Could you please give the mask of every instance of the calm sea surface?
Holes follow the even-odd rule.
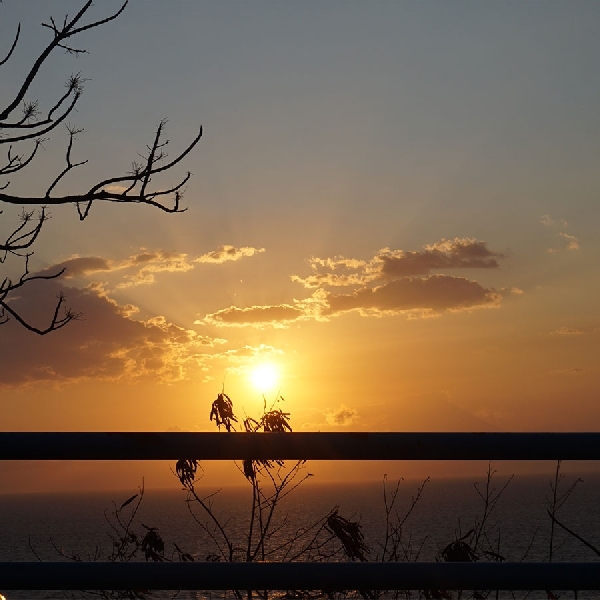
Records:
[[[60,551],[70,556],[76,554],[85,560],[93,559],[98,548],[101,561],[106,558],[111,548],[109,520],[115,503],[120,506],[135,490],[130,493],[0,495],[0,561],[27,561],[36,559],[32,547],[42,560],[61,560]],[[426,485],[423,495],[404,525],[403,534],[405,547],[410,546],[413,560],[418,550],[418,560],[435,560],[445,546],[470,529],[483,514],[484,506],[473,486],[473,480],[434,480]],[[546,511],[550,477],[521,477],[514,478],[502,495],[490,520],[489,546],[509,560],[548,560],[550,521]],[[360,521],[365,540],[372,549],[371,558],[376,559],[383,538],[385,515],[381,483],[333,485],[314,484],[309,480],[281,503],[281,517],[288,515],[279,535],[283,536],[314,523],[337,505],[342,516]],[[174,556],[174,543],[200,561],[216,550],[189,512],[183,490],[146,491],[133,528],[143,537],[146,531],[141,524],[157,528],[165,542],[165,556]],[[600,544],[600,477],[593,475],[585,477],[556,516],[598,548]],[[227,526],[230,537],[242,546],[248,523],[251,496],[249,488],[225,488],[211,499],[214,512]],[[599,558],[576,539],[559,530],[554,533],[554,560],[577,561],[593,561]],[[405,481],[401,484],[397,504],[398,514],[404,515],[417,491],[420,481]],[[3,591],[0,583],[0,591],[8,600],[70,597],[66,593]],[[207,594],[181,591],[177,598],[207,598]],[[173,598],[174,592],[155,592],[149,598]],[[578,598],[600,598],[600,592],[580,592]],[[506,479],[500,478],[493,482],[497,491],[502,487]],[[547,598],[546,593],[532,593],[528,598]],[[563,483],[565,491],[575,477],[567,477]],[[560,592],[561,598],[574,598],[573,592]],[[500,593],[499,598],[512,598],[512,594]],[[394,489],[395,484],[388,481],[388,493]],[[205,522],[204,514],[197,512],[200,521]],[[212,593],[213,598],[223,597],[223,593]],[[514,597],[523,598],[526,593],[515,593]]]

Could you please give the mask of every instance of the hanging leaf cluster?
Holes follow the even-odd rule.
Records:
[[[350,560],[360,560],[362,563],[367,561],[366,555],[370,553],[370,549],[365,543],[360,523],[346,519],[339,514],[336,508],[327,518],[326,522],[328,530],[340,540],[346,554]]]
[[[223,393],[219,393],[217,399],[213,402],[210,414],[210,420],[215,420],[216,424],[219,428],[222,424],[229,433],[233,428],[232,421],[237,423],[237,419],[233,413],[233,405],[231,400],[227,394]]]
[[[179,459],[176,464],[176,474],[183,486],[188,486],[194,483],[196,476],[197,469],[198,465],[198,461],[195,459]]]
[[[164,553],[164,542],[158,532],[157,528],[145,526],[142,522],[142,526],[147,530],[147,532],[142,541],[141,549],[144,553],[146,561],[151,560],[157,562],[161,562],[165,560]]]

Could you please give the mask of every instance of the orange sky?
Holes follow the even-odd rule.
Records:
[[[76,153],[91,160],[60,185],[64,194],[128,168],[165,115],[173,154],[189,143],[199,122],[206,128],[200,144],[180,167],[194,172],[184,197],[188,212],[172,215],[141,206],[96,206],[82,223],[71,206],[54,208],[29,264],[32,272],[49,273],[67,267],[62,278],[35,284],[14,303],[32,320],[43,324],[59,291],[84,318],[40,339],[11,321],[0,328],[0,426],[4,431],[211,430],[210,405],[224,385],[240,416],[261,411],[262,395],[249,381],[253,369],[268,361],[280,371],[278,385],[295,430],[449,431],[587,431],[599,429],[600,355],[598,193],[600,188],[597,50],[598,4],[420,3],[358,4],[214,4],[179,2],[178,10],[134,2],[110,27],[110,39],[94,33],[84,40],[90,56],[58,56],[31,93],[48,105],[74,68],[91,77],[74,120],[87,129],[77,140]],[[30,466],[2,465],[7,490],[121,487],[145,474],[149,487],[176,483],[165,465]],[[0,40],[11,39],[17,22],[23,23],[23,38],[2,76],[14,86],[40,46],[39,11],[62,15],[72,4],[59,0],[52,5],[2,3]],[[64,163],[65,132],[56,130],[38,163],[10,183],[14,194],[40,193]],[[322,468],[323,478],[377,478],[371,465]],[[448,473],[447,466],[401,465],[404,474]],[[155,56],[153,42],[159,37],[171,41]],[[2,85],[0,103],[8,101],[11,87]],[[2,227],[19,212],[8,209]]]

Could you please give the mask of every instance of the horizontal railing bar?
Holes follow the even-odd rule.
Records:
[[[232,589],[307,590],[421,590],[427,589],[530,590],[600,590],[600,563],[332,563],[155,563],[5,562],[0,564],[0,590],[127,590],[228,590]]]
[[[222,433],[120,432],[1,432],[0,437],[0,460],[168,460],[191,458],[209,460],[252,459],[406,460],[600,460],[600,433],[398,433],[378,432],[330,433]]]

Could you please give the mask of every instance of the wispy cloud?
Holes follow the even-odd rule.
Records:
[[[558,226],[566,227],[568,224],[567,220],[563,218],[555,219],[549,214],[546,214],[539,218],[539,222],[543,225],[547,227],[551,227]]]
[[[305,315],[305,312],[300,308],[287,304],[281,304],[279,305],[272,305],[254,306],[246,308],[240,308],[233,306],[226,308],[205,316],[203,320],[196,320],[194,324],[209,324],[229,326],[244,326],[248,325],[261,326],[270,324],[276,326],[284,326],[288,323],[297,320]]]
[[[567,240],[567,244],[566,248],[569,250],[579,250],[580,248],[579,241],[575,236],[562,232],[561,231],[558,235]]]
[[[265,248],[243,247],[237,248],[231,245],[223,245],[216,249],[199,257],[194,260],[195,263],[206,263],[221,264],[230,261],[236,261],[244,257],[250,257],[256,254],[265,252]]]
[[[568,226],[568,222],[563,218],[557,219],[553,219],[549,214],[545,214],[540,218],[539,222],[546,227],[553,229],[563,229]],[[556,235],[566,241],[566,250],[580,250],[580,244],[577,237],[564,231],[558,231]],[[549,254],[553,254],[559,252],[561,248],[550,247],[546,249]]]
[[[579,336],[585,334],[584,330],[571,328],[567,327],[560,327],[560,328],[551,332],[551,335],[570,336]]]
[[[167,273],[186,272],[194,269],[197,264],[222,264],[229,261],[235,261],[264,252],[265,248],[242,247],[238,248],[230,245],[224,245],[215,250],[197,257],[191,257],[185,253],[143,249],[139,252],[121,260],[113,260],[100,257],[86,257],[74,256],[66,260],[48,267],[39,273],[44,275],[55,273],[64,269],[63,278],[68,279],[79,277],[89,277],[99,274],[113,274],[117,272],[124,272],[123,281],[117,284],[116,288],[126,288],[141,285],[147,285],[155,283],[157,273]]]
[[[595,369],[591,370],[578,367],[574,367],[570,368],[558,369],[550,371],[550,374],[555,375],[580,375],[584,373],[591,372],[595,371]]]
[[[325,413],[326,421],[329,425],[342,426],[348,426],[355,422],[358,415],[357,411],[342,404],[339,408],[333,411]]]

